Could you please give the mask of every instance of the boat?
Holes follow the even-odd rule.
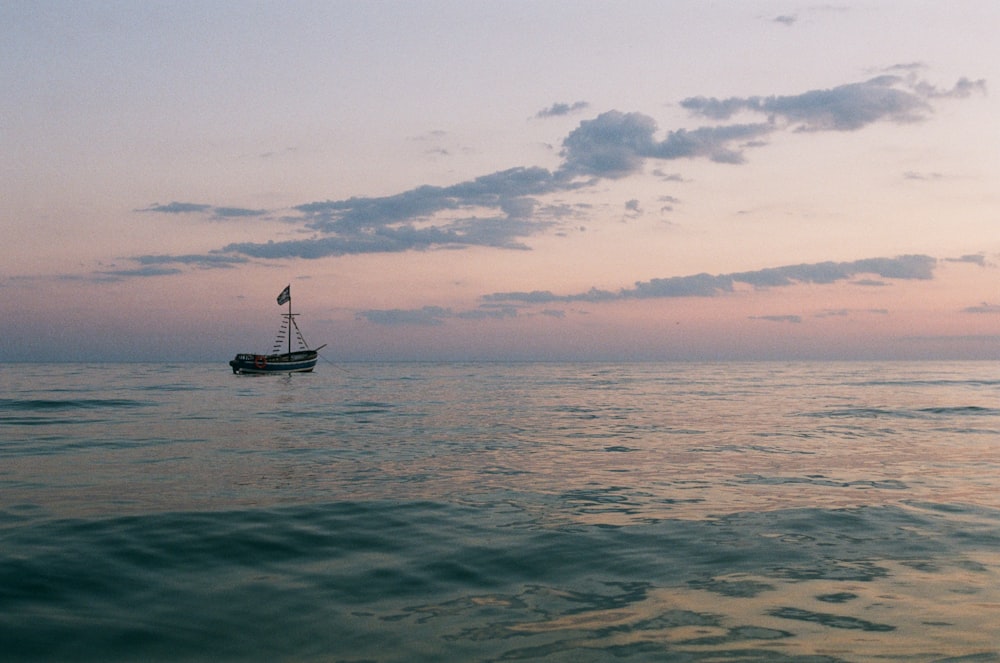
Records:
[[[288,312],[282,315],[283,321],[270,354],[239,353],[229,362],[234,374],[258,374],[308,372],[312,372],[318,359],[318,353],[325,345],[310,349],[296,323],[295,318],[298,314],[292,312],[291,305],[290,284],[277,296],[278,305],[288,304]],[[292,335],[296,338],[297,349],[292,349]]]

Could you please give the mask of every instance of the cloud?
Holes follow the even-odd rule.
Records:
[[[929,99],[968,97],[973,91],[985,91],[985,82],[962,78],[951,90],[941,90],[930,84],[913,78],[891,75],[882,75],[863,82],[847,84],[824,90],[813,90],[798,95],[759,97],[732,97],[724,99],[697,97],[684,99],[680,105],[696,115],[716,120],[727,120],[741,111],[767,115],[771,122],[782,121],[797,125],[797,130],[810,131],[832,130],[839,131],[854,131],[878,121],[902,123],[913,122],[925,119],[932,109]]]
[[[749,318],[747,319],[773,322],[798,323],[802,322],[801,316],[797,315],[765,315],[763,316],[749,316]]]
[[[788,26],[792,26],[797,20],[797,15],[781,15],[771,19],[776,23],[782,24]]]
[[[849,279],[861,274],[873,274],[889,279],[931,279],[937,260],[926,255],[907,255],[894,258],[876,258],[840,263],[829,262],[793,265],[747,272],[713,275],[703,273],[694,275],[652,279],[615,292],[593,289],[583,293],[567,295],[558,295],[545,291],[494,293],[481,298],[489,302],[518,302],[528,304],[538,304],[556,302],[594,302],[635,299],[687,297],[712,297],[732,292],[737,283],[749,285],[757,289],[789,286],[802,283],[828,284]]]
[[[927,69],[927,65],[925,63],[919,61],[900,63],[884,68],[883,72],[901,72],[913,74],[920,71]]]
[[[985,256],[981,254],[968,254],[957,258],[945,258],[944,261],[962,263],[968,263],[978,265],[984,268],[987,264]]]
[[[152,277],[179,274],[182,270],[175,268],[152,266],[144,266],[139,268],[131,269],[110,270],[97,272],[98,275],[115,279],[138,277]]]
[[[328,233],[351,233],[363,229],[427,219],[439,212],[478,208],[510,210],[512,205],[528,203],[527,196],[545,194],[564,187],[549,170],[538,167],[509,169],[450,186],[444,187],[424,185],[396,195],[372,198],[366,197],[303,204],[294,208],[304,215],[305,225],[309,228]]]
[[[734,280],[730,275],[710,275],[705,272],[697,275],[665,278],[657,278],[644,282],[637,282],[634,288],[621,290],[621,298],[638,298],[709,297],[722,293],[732,291]]]
[[[377,310],[369,310],[359,313],[359,317],[375,324],[391,326],[406,325],[431,326],[441,325],[444,318],[451,317],[451,310],[439,307],[427,306],[422,308],[405,310],[401,309]]]
[[[443,324],[446,319],[478,320],[487,319],[500,319],[517,317],[517,308],[510,306],[488,307],[456,312],[449,308],[433,306],[426,306],[415,309],[390,309],[386,310],[374,309],[359,312],[358,317],[374,324],[385,326],[437,326]]]
[[[663,140],[656,140],[654,136],[658,126],[653,118],[636,112],[628,113],[608,111],[591,120],[584,121],[564,139],[561,155],[565,160],[560,172],[569,176],[593,176],[609,179],[618,179],[638,172],[648,158],[666,160],[703,157],[721,163],[743,163],[743,156],[733,143],[764,135],[775,129],[769,124],[738,124],[669,132]]]
[[[213,210],[214,216],[221,219],[231,218],[252,217],[258,217],[268,214],[267,210],[259,210],[231,207],[215,207]]]
[[[382,197],[355,197],[342,200],[307,203],[294,208],[301,214],[300,223],[318,234],[308,239],[261,243],[234,243],[223,247],[222,251],[268,259],[291,258],[318,258],[348,254],[381,253],[474,246],[522,250],[529,248],[521,241],[548,228],[567,213],[566,206],[540,206],[535,196],[578,188],[581,184],[571,183],[542,167],[509,169],[450,186],[422,186],[394,195]]]
[[[937,172],[923,173],[915,171],[906,171],[903,175],[904,179],[922,181],[930,181],[943,179],[944,175]]]
[[[888,310],[883,308],[875,309],[854,309],[843,308],[839,309],[826,309],[818,313],[816,313],[814,317],[820,318],[835,317],[845,317],[854,314],[860,313],[878,315],[888,315]]]
[[[461,219],[442,226],[422,227],[406,224],[396,227],[376,227],[368,231],[298,240],[261,243],[235,243],[225,246],[222,251],[263,259],[301,258],[316,259],[333,256],[373,253],[390,253],[446,247],[485,246],[498,248],[527,250],[528,246],[518,241],[519,237],[536,233],[548,224],[523,220],[519,221],[497,217]]]
[[[460,319],[471,320],[517,318],[518,312],[514,306],[502,306],[500,307],[485,307],[459,312],[454,316]]]
[[[973,80],[964,77],[958,80],[956,84],[951,90],[940,90],[925,82],[918,83],[918,89],[929,98],[948,98],[963,99],[968,97],[975,93],[985,94],[987,90],[985,79]]]
[[[203,204],[176,202],[177,201],[166,204],[155,204],[135,211],[144,212],[152,212],[172,214],[199,213],[212,209],[212,205]]]
[[[1000,313],[1000,304],[990,304],[986,302],[982,302],[980,305],[967,307],[961,310],[965,313],[986,314],[995,314]]]
[[[643,155],[650,150],[656,128],[655,120],[641,113],[622,113],[618,111],[608,111],[593,119],[584,121],[564,139],[561,155],[564,159],[563,171],[571,174],[593,175],[609,178],[616,178],[628,175],[638,170],[644,161]]]
[[[1000,342],[1000,335],[983,334],[979,335],[975,334],[967,335],[944,335],[932,336],[928,335],[924,336],[900,336],[898,340],[908,342],[937,342],[966,343],[970,342],[996,344]]]
[[[593,186],[603,180],[618,180],[642,171],[648,161],[703,159],[726,164],[744,164],[746,150],[762,147],[768,134],[787,129],[853,131],[878,121],[913,122],[929,116],[934,101],[943,98],[961,98],[986,87],[984,83],[963,78],[951,89],[941,89],[917,79],[912,69],[907,76],[885,74],[866,81],[789,96],[734,97],[725,99],[691,97],[680,103],[695,116],[724,123],[659,133],[655,119],[641,113],[611,110],[581,122],[562,140],[560,165],[553,170],[534,166],[513,167],[447,186],[422,185],[393,195],[309,202],[298,205],[282,220],[296,225],[304,232],[299,239],[262,242],[233,242],[213,252],[270,260],[472,247],[525,250],[527,238],[552,230],[561,234],[589,210],[545,198]],[[215,206],[186,202],[153,205],[138,211],[171,214],[197,213],[215,220],[254,218],[270,214],[265,210]],[[685,280],[636,286],[636,292],[708,288],[704,280],[686,276]],[[586,102],[556,103],[539,113],[545,117],[583,110]],[[738,113],[762,115],[760,122],[728,122]],[[680,176],[656,168],[653,173],[669,181],[684,181]],[[725,282],[710,287],[725,290]],[[173,262],[185,263],[183,255]]]
[[[209,213],[216,219],[225,219],[263,216],[269,214],[267,210],[258,210],[235,207],[217,207],[206,204],[179,202],[175,201],[167,204],[154,204],[135,211],[142,212],[151,212],[169,214],[189,214],[196,213],[200,214]]]
[[[936,260],[928,256],[911,255],[894,258],[875,258],[842,263],[827,262],[795,265],[749,272],[731,274],[732,279],[758,287],[783,286],[799,283],[827,284],[850,278],[857,274],[875,274],[885,278],[906,279],[931,279]]]
[[[541,110],[536,114],[536,118],[543,118],[563,116],[579,111],[583,110],[589,107],[588,103],[584,101],[578,101],[571,104],[558,102],[547,108]]]
[[[657,168],[652,171],[652,173],[659,178],[664,181],[685,182],[685,181],[682,175],[678,173],[667,173],[659,168]]]
[[[134,256],[129,259],[139,266],[130,268],[119,268],[113,263],[107,266],[114,268],[95,271],[86,276],[74,275],[63,275],[58,278],[65,280],[96,282],[115,282],[130,278],[142,278],[168,276],[184,273],[179,266],[190,266],[202,269],[230,269],[250,261],[247,257],[213,253],[206,255],[189,254],[185,255],[146,255]]]
[[[132,259],[142,265],[186,264],[206,268],[231,268],[237,265],[249,262],[246,257],[220,254],[199,255],[191,254],[178,256],[162,255],[147,255],[137,256]]]

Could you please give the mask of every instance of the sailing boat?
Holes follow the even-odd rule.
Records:
[[[288,304],[288,313],[282,315],[283,321],[270,354],[239,353],[229,362],[234,374],[251,374],[311,372],[317,362],[318,352],[325,344],[315,349],[309,348],[294,319],[297,314],[291,312],[290,284],[276,297],[279,305]],[[297,340],[297,348],[293,353],[292,346],[293,332]],[[286,349],[285,353],[280,351]]]

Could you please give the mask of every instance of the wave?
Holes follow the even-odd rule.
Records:
[[[866,640],[876,654],[906,644],[924,657],[944,645],[959,653],[984,653],[981,642],[948,641],[949,623],[935,618],[934,606],[957,593],[975,593],[980,604],[995,597],[992,573],[975,558],[991,554],[1000,535],[1000,513],[959,504],[825,510],[817,508],[733,515],[705,521],[668,521],[625,527],[541,526],[527,514],[500,506],[475,508],[428,502],[341,502],[306,507],[25,522],[25,513],[0,512],[4,549],[0,556],[0,636],[7,660],[371,660],[390,661],[563,660],[633,655],[641,659],[719,660],[743,651],[738,660],[802,660],[828,649],[834,633],[845,630],[893,635],[898,641]],[[567,497],[598,503],[615,496],[592,494]],[[926,597],[920,594],[937,585],[945,595]],[[948,525],[960,516],[962,527]],[[955,638],[969,637],[960,627]]]
[[[154,407],[156,403],[129,399],[0,399],[0,426],[19,427],[78,426],[82,424],[91,424],[105,422],[121,418],[127,411],[150,407]]]
[[[991,417],[1000,416],[1000,409],[969,405],[971,406],[941,406],[917,408],[896,408],[860,407],[839,408],[820,411],[804,412],[798,413],[792,416],[837,419],[863,419],[884,418],[907,419],[923,419],[969,417]]]
[[[0,408],[7,410],[20,411],[39,411],[44,412],[64,410],[113,408],[127,408],[148,407],[157,404],[151,401],[143,401],[131,399],[94,399],[0,399]]]
[[[1000,380],[986,379],[937,379],[933,380],[923,379],[902,379],[898,380],[868,380],[860,381],[851,384],[863,387],[874,386],[911,387],[941,386],[952,387],[958,386],[987,387],[993,387],[1000,386]]]
[[[16,661],[313,661],[686,660],[936,660],[947,656],[1000,657],[992,606],[999,605],[1000,506],[993,450],[1000,422],[989,365],[713,365],[359,364],[350,372],[318,371],[307,379],[239,380],[223,364],[179,366],[27,367],[3,373],[0,438],[0,659]]]

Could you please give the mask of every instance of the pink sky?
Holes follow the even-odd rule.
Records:
[[[0,356],[5,360],[226,360],[235,352],[267,350],[281,313],[273,298],[289,283],[304,334],[333,361],[392,359],[608,359],[993,358],[1000,354],[1000,294],[997,289],[1000,110],[990,92],[1000,60],[994,32],[1000,9],[994,2],[919,3],[849,2],[834,6],[771,2],[590,3],[568,2],[274,3],[247,9],[241,3],[118,4],[102,2],[0,6],[1,155],[0,214],[8,239],[0,249]]]

